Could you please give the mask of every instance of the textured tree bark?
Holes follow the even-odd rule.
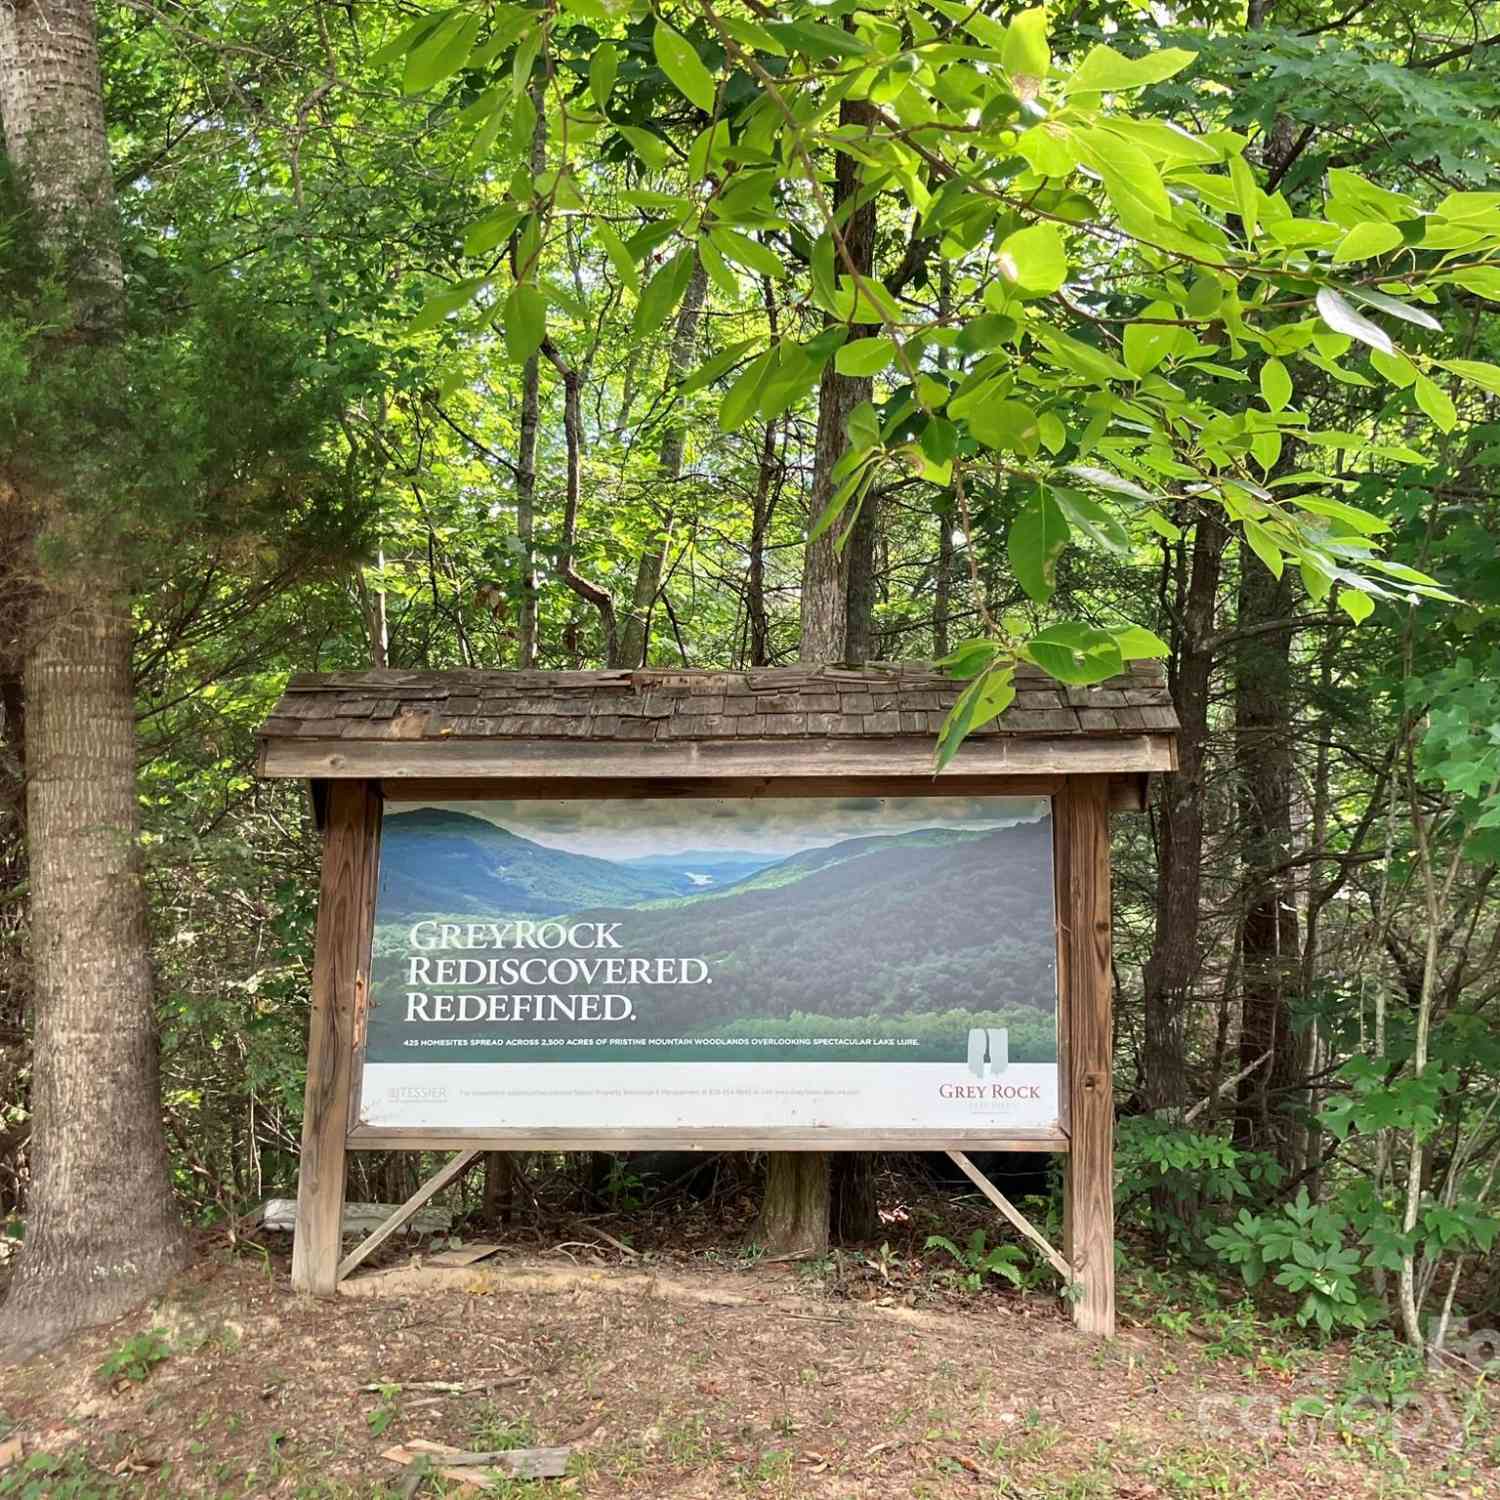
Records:
[[[1299,1166],[1295,1128],[1286,1116],[1276,1119],[1276,1100],[1290,1103],[1298,1069],[1298,1040],[1292,1030],[1289,996],[1300,971],[1299,926],[1291,874],[1284,866],[1290,850],[1293,761],[1291,714],[1291,629],[1264,628],[1289,617],[1292,603],[1289,574],[1277,581],[1266,568],[1245,561],[1238,596],[1238,643],[1235,661],[1235,756],[1243,884],[1241,931],[1241,1017],[1239,1069],[1248,1067],[1270,1051],[1270,1060],[1241,1079],[1236,1098],[1234,1137],[1237,1144],[1272,1151],[1289,1173]]]
[[[649,642],[649,618],[660,588],[670,534],[675,517],[674,492],[681,473],[685,439],[684,427],[674,421],[665,433],[658,456],[658,482],[667,499],[661,509],[659,532],[639,560],[630,606],[621,631],[620,664],[632,667],[644,664]],[[678,312],[668,358],[667,385],[674,385],[686,371],[696,339],[707,286],[707,274],[701,260],[696,260]]]
[[[32,1174],[26,1238],[0,1324],[0,1343],[11,1353],[45,1347],[74,1329],[114,1318],[160,1285],[185,1259],[185,1243],[173,1215],[160,1108],[159,1066],[140,854],[131,658],[133,630],[124,581],[87,561],[86,529],[69,525],[65,500],[28,481],[21,453],[14,458],[16,495],[39,516],[48,567],[39,579],[26,650],[28,822],[35,1019]],[[122,279],[93,10],[87,0],[24,0],[0,6],[0,128],[45,236],[66,258],[76,336],[108,339],[118,319]]]
[[[767,423],[764,429],[753,504],[746,589],[746,605],[749,631],[750,661],[751,666],[767,666],[770,661],[770,628],[765,593],[765,558],[766,544],[775,498],[773,487],[777,466],[776,446],[777,426],[775,421]]]
[[[1199,905],[1204,828],[1204,757],[1207,735],[1216,605],[1226,534],[1221,522],[1206,514],[1197,523],[1186,580],[1179,588],[1169,677],[1181,727],[1178,738],[1179,772],[1160,781],[1160,845],[1154,938],[1143,976],[1145,1022],[1144,1087],[1147,1106],[1164,1118],[1176,1118],[1186,1105],[1185,1012],[1199,971]]]
[[[821,1152],[773,1152],[768,1155],[766,1185],[755,1237],[770,1252],[785,1255],[820,1254],[829,1247],[829,1154]]]
[[[29,811],[35,1024],[32,1172],[27,1231],[9,1299],[0,1317],[0,1345],[13,1351],[42,1348],[80,1327],[112,1320],[148,1294],[185,1261],[185,1244],[174,1218],[161,1119],[158,1058],[136,801],[134,706],[129,664],[132,630],[128,610],[102,596],[73,603],[53,591],[27,662]]]
[[[534,545],[536,481],[536,459],[540,412],[540,365],[538,356],[533,355],[525,362],[523,373],[516,488],[517,502],[517,535],[521,551],[521,583],[518,616],[518,668],[527,669],[536,664],[538,624]]]
[[[855,1238],[867,1238],[877,1229],[869,1157],[855,1156],[832,1167],[822,1153],[796,1153],[794,1166],[778,1153],[771,1154],[760,1224],[761,1241],[781,1253],[826,1249],[835,1205],[840,1228]],[[876,505],[871,495],[845,550],[838,552],[836,526],[805,548],[800,617],[800,660],[807,664],[848,660],[852,615],[857,651],[868,650]],[[815,521],[836,491],[831,472],[847,448],[848,415],[872,394],[872,379],[838,374],[831,360],[821,377],[810,513]],[[861,275],[873,267],[876,220],[874,200],[854,206],[861,174],[853,157],[837,155],[833,205],[850,258]],[[850,127],[866,122],[869,105],[847,101],[840,108],[840,123]],[[858,600],[851,599],[850,568],[855,557],[860,559]],[[859,325],[850,329],[850,338],[864,337],[874,330]],[[836,1205],[831,1185],[839,1183]]]
[[[853,557],[871,555],[875,523],[873,495],[855,525],[855,533],[841,553],[836,546],[841,527],[832,527],[805,549],[801,603],[801,661],[823,663],[845,661],[850,623],[849,571]],[[831,472],[847,448],[847,421],[854,409],[872,396],[872,378],[838,374],[831,360],[821,376],[809,518],[816,522],[836,491]],[[836,159],[833,205],[850,258],[861,274],[872,271],[876,222],[873,200],[844,213],[859,191],[860,166],[850,157],[839,153]],[[840,125],[853,127],[865,123],[869,106],[848,100],[840,108]],[[876,330],[865,326],[853,326],[849,338],[866,337]],[[868,617],[856,625],[868,641]],[[839,274],[847,275],[847,268],[839,261]]]

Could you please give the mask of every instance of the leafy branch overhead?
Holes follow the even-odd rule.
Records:
[[[1066,551],[1081,546],[1122,557],[1214,514],[1278,578],[1293,565],[1314,605],[1332,598],[1356,624],[1381,600],[1452,599],[1431,575],[1381,555],[1388,521],[1349,498],[1371,466],[1423,465],[1423,452],[1374,429],[1318,429],[1298,396],[1311,380],[1384,387],[1413,420],[1451,431],[1464,388],[1500,392],[1500,366],[1447,356],[1439,310],[1460,298],[1500,296],[1500,196],[1459,191],[1426,203],[1342,167],[1327,171],[1316,215],[1282,191],[1265,136],[1221,127],[1194,132],[1151,107],[1152,89],[1193,99],[1195,52],[1163,45],[1135,56],[1103,41],[1058,47],[1042,7],[999,20],[953,0],[874,7],[702,0],[652,6],[629,0],[557,0],[538,8],[461,6],[425,17],[383,49],[410,92],[439,92],[482,74],[487,86],[456,118],[475,136],[470,161],[481,175],[494,140],[546,133],[546,167],[492,180],[495,208],[468,233],[475,275],[432,291],[413,327],[436,328],[454,316],[500,324],[514,359],[526,360],[546,341],[549,312],[572,308],[576,289],[544,271],[544,249],[559,237],[585,235],[599,266],[635,299],[634,335],[649,338],[668,323],[699,263],[726,300],[780,282],[818,322],[760,328],[680,380],[678,396],[717,387],[721,430],[779,416],[812,391],[828,368],[875,384],[850,417],[832,496],[810,532],[845,540],[871,486],[915,476],[969,527],[971,500],[1005,493],[1013,502],[1005,556],[1032,609],[991,620],[949,663],[971,682],[942,737],[940,764],[1009,701],[1009,670],[1022,658],[1069,682],[1097,682],[1163,644],[1126,620],[1045,620]],[[840,157],[858,170],[858,203],[875,202],[885,239],[909,253],[863,270],[845,242],[851,208],[831,190]],[[589,163],[600,152],[633,165],[630,190],[603,189]]]

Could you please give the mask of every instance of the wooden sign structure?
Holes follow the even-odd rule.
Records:
[[[324,837],[293,1269],[295,1287],[326,1296],[380,1242],[484,1150],[636,1149],[662,1145],[708,1149],[838,1150],[945,1149],[1071,1283],[1075,1322],[1090,1334],[1111,1335],[1114,1329],[1110,813],[1144,808],[1148,776],[1176,769],[1176,720],[1160,667],[1138,662],[1121,678],[1073,689],[1023,666],[1014,703],[998,721],[972,736],[944,775],[932,776],[933,740],[962,685],[918,665],[698,671],[357,672],[297,675],[260,734],[259,774],[306,780]],[[372,988],[383,809],[389,803],[444,807],[489,803],[551,805],[670,799],[804,799],[809,810],[834,799],[1017,798],[1044,799],[1050,810],[1057,947],[1056,1118],[1049,1126],[945,1125],[875,1130],[846,1125],[671,1126],[590,1120],[574,1126],[373,1125],[358,1118]],[[393,1148],[458,1153],[352,1254],[340,1259],[347,1151]],[[968,1161],[965,1150],[992,1148],[1065,1153],[1065,1242],[1059,1254]]]

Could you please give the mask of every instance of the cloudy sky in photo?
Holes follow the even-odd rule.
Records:
[[[934,796],[899,798],[849,797],[821,799],[723,798],[539,801],[389,802],[391,814],[431,806],[482,818],[537,843],[571,852],[618,860],[688,851],[740,851],[781,856],[874,834],[889,835],[936,827],[971,830],[989,829],[1047,818],[1051,809],[1047,798]]]

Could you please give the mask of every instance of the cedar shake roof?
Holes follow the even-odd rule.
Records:
[[[930,774],[934,738],[964,685],[920,663],[864,667],[775,667],[742,671],[644,670],[415,672],[384,670],[295,675],[259,736],[262,775],[338,777],[754,775]],[[1117,678],[1088,687],[1067,687],[1024,663],[1016,670],[1016,699],[999,719],[974,734],[952,762],[954,772],[1171,770],[1178,723],[1160,664],[1139,661]]]

